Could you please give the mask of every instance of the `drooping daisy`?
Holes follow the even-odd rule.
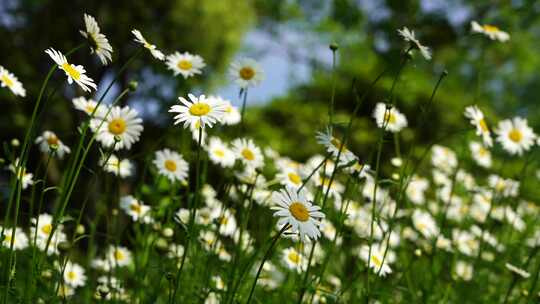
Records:
[[[465,108],[464,114],[466,118],[470,119],[471,124],[476,127],[476,133],[478,136],[482,136],[483,142],[485,146],[492,147],[492,141],[491,134],[482,112],[476,105],[474,105]]]
[[[286,225],[291,225],[290,231],[294,234],[298,233],[301,241],[305,241],[308,238],[316,241],[321,235],[319,228],[322,219],[326,216],[320,211],[320,207],[309,202],[307,198],[308,194],[304,188],[299,193],[295,188],[287,187],[279,192],[274,192],[272,199],[278,206],[273,207],[275,216],[280,218],[277,224],[280,229]]]
[[[142,119],[138,116],[138,112],[128,106],[123,107],[113,106],[103,122],[101,119],[93,119],[92,124],[93,128],[97,134],[96,138],[104,147],[109,148],[113,147],[117,151],[123,149],[130,149],[132,145],[138,141],[141,133],[143,130]]]
[[[258,85],[264,78],[264,74],[260,65],[253,59],[247,58],[243,58],[239,60],[232,63],[229,69],[229,72],[232,77],[237,85],[241,88],[245,89],[249,87],[253,87]]]
[[[26,171],[26,168],[21,167],[19,164],[19,159],[16,159],[13,164],[9,164],[9,170],[17,175],[17,177],[22,185],[22,189],[26,189],[26,188],[34,183],[33,176],[33,174]]]
[[[84,269],[79,265],[70,261],[68,261],[65,266],[64,273],[64,282],[68,285],[74,288],[85,285],[87,277],[86,277]]]
[[[181,74],[185,79],[200,73],[201,75],[202,71],[201,71],[206,65],[202,57],[198,55],[191,54],[187,52],[182,53],[176,52],[175,53],[167,56],[166,59],[166,64],[168,68],[174,72],[174,76]]]
[[[417,38],[416,39],[414,31],[409,30],[407,27],[403,27],[403,29],[399,29],[397,30],[399,35],[407,42],[408,42],[414,47],[419,50],[422,55],[426,60],[430,60],[432,57],[431,52],[429,48],[421,44]]]
[[[473,141],[471,142],[470,142],[469,146],[473,160],[480,166],[487,168],[491,168],[492,162],[491,152],[478,142]]]
[[[93,80],[86,75],[86,71],[82,65],[74,65],[69,63],[64,55],[59,51],[54,50],[52,47],[44,51],[55,61],[58,66],[58,68],[64,71],[68,79],[68,83],[71,84],[75,82],[85,91],[90,92],[91,89],[96,90],[96,85]]]
[[[373,116],[379,128],[385,128],[385,130],[395,133],[400,131],[407,126],[408,123],[406,117],[393,106],[382,103],[377,103],[373,113]]]
[[[316,136],[318,143],[324,146],[327,150],[327,152],[331,153],[336,160],[339,153],[340,158],[339,160],[340,164],[346,164],[353,161],[357,159],[355,155],[337,138],[333,136],[331,130],[327,128],[326,132],[317,132]]]
[[[40,150],[44,153],[49,153],[54,150],[54,156],[58,156],[61,160],[65,154],[69,154],[71,152],[70,148],[63,144],[63,142],[58,138],[54,132],[50,131],[44,131],[42,135],[36,138],[35,143],[39,145]]]
[[[108,262],[115,266],[121,267],[126,266],[130,264],[132,260],[132,255],[130,251],[126,248],[121,246],[113,246],[111,245],[108,249],[106,254]]]
[[[11,232],[13,232],[13,228],[9,227],[5,227],[4,234],[4,239],[2,242],[2,246],[9,248],[11,247],[11,242],[13,242],[13,249],[16,250],[22,250],[28,247],[29,241],[29,240],[27,236],[21,228],[16,227],[14,233]],[[0,230],[2,229],[0,226]]]
[[[2,66],[0,66],[0,86],[9,88],[12,92],[14,94],[18,96],[25,97],[26,95],[26,91],[23,86],[22,84],[15,75],[10,72]]]
[[[189,168],[188,164],[180,154],[176,152],[169,149],[162,149],[164,150],[157,151],[155,155],[155,159],[153,161],[154,165],[158,168],[159,174],[166,176],[171,182],[179,181],[181,182],[185,182],[188,176]]]
[[[101,103],[98,107],[98,103],[95,100],[91,99],[86,99],[86,98],[81,96],[81,97],[74,98],[73,97],[72,102],[76,110],[79,110],[91,116],[93,112],[95,118],[104,118],[107,112],[107,107]]]
[[[120,208],[125,211],[127,215],[131,217],[133,221],[140,221],[146,223],[150,222],[151,218],[149,212],[150,214],[150,207],[144,204],[130,195],[124,196],[120,199]]]
[[[241,160],[243,164],[247,167],[254,169],[264,166],[264,158],[260,148],[250,139],[238,138],[232,142],[233,151],[237,159]]]
[[[112,154],[106,159],[102,159],[99,164],[103,167],[104,171],[108,172],[120,177],[124,178],[128,177],[132,175],[134,170],[134,166],[132,162],[128,159],[124,159],[120,160],[116,155]]]
[[[184,128],[198,124],[199,127],[204,129],[206,126],[211,127],[216,123],[221,121],[225,112],[225,105],[214,98],[206,98],[204,94],[197,97],[192,94],[188,94],[189,101],[183,97],[178,97],[182,105],[173,105],[168,111],[172,113],[179,113],[174,118],[175,120],[174,125],[182,123]]]
[[[489,24],[481,25],[477,22],[472,20],[471,25],[472,31],[477,33],[481,33],[487,36],[488,37],[492,40],[497,40],[501,42],[505,42],[509,40],[510,39],[510,35],[508,33],[501,30],[497,27]]]
[[[360,250],[360,256],[374,271],[376,273],[383,277],[392,272],[392,270],[389,264],[395,258],[394,253],[389,249],[387,253],[385,258],[385,246],[375,243],[371,247],[371,253],[368,245],[363,245]]]
[[[229,168],[233,166],[236,160],[235,155],[231,149],[217,137],[212,137],[209,139],[209,143],[206,149],[207,149],[210,160],[215,164],[217,164],[225,168]]]
[[[497,141],[502,145],[503,149],[513,155],[522,155],[524,152],[529,150],[535,143],[536,135],[533,130],[529,127],[526,119],[519,117],[513,117],[515,118],[500,121],[495,132],[497,135]]]
[[[301,272],[307,268],[307,264],[308,262],[306,258],[302,253],[291,247],[290,248],[286,248],[283,252],[283,260],[286,267],[292,270],[294,270],[298,272]]]
[[[112,61],[111,57],[113,49],[105,35],[100,32],[100,28],[95,19],[95,18],[88,14],[84,14],[85,27],[85,31],[80,31],[81,35],[87,39],[90,45],[91,52],[96,54],[99,58],[104,66],[108,64],[108,62]]]
[[[136,29],[132,29],[132,33],[135,37],[134,41],[135,40],[138,44],[139,42],[144,47],[150,51],[153,57],[159,60],[164,60],[165,56],[155,45],[151,44],[145,39],[140,31]]]

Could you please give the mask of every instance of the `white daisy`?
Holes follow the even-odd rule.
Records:
[[[237,85],[241,88],[245,89],[249,87],[253,87],[258,85],[264,78],[264,74],[261,67],[255,60],[248,58],[243,58],[239,60],[232,63],[229,69],[229,72],[232,77]]]
[[[383,277],[392,272],[392,270],[389,264],[395,257],[393,252],[389,250],[388,251],[385,258],[385,247],[380,244],[374,243],[371,247],[371,253],[368,245],[363,245],[360,250],[360,256],[374,271],[376,273]]]
[[[457,261],[455,265],[454,271],[454,275],[458,278],[459,278],[465,281],[469,281],[472,279],[473,275],[473,266],[470,264],[466,262],[462,261]]]
[[[44,51],[55,61],[59,69],[63,70],[68,78],[68,83],[71,84],[75,81],[84,91],[90,92],[91,89],[96,90],[96,85],[93,80],[86,75],[86,71],[82,65],[74,65],[69,63],[66,58],[61,52],[57,51],[52,48],[50,48]]]
[[[492,164],[492,159],[491,152],[478,142],[473,141],[469,143],[469,146],[473,160],[480,166],[487,168],[490,168]]]
[[[510,39],[510,35],[508,33],[501,30],[497,27],[489,24],[481,25],[477,22],[472,20],[471,25],[472,31],[477,33],[481,33],[487,36],[488,37],[492,40],[497,40],[501,42],[505,42],[509,40]]]
[[[104,171],[108,172],[120,177],[124,178],[132,176],[134,170],[134,166],[129,159],[124,159],[120,160],[116,155],[112,154],[108,157],[106,164],[105,161],[107,159],[102,159],[99,164],[103,167]]]
[[[49,153],[54,150],[54,155],[61,159],[65,154],[69,154],[71,152],[70,148],[63,144],[63,142],[58,138],[54,132],[50,131],[44,131],[42,135],[36,138],[35,143],[39,145],[41,152],[45,153]]]
[[[181,74],[184,78],[188,78],[197,74],[201,74],[203,72],[201,71],[206,65],[202,57],[198,55],[194,55],[187,52],[182,53],[176,52],[175,53],[167,56],[166,59],[166,64],[168,68],[174,72],[174,76]]]
[[[155,152],[155,158],[152,163],[158,168],[159,174],[166,176],[171,182],[179,181],[181,182],[185,182],[188,176],[189,168],[188,164],[180,154],[174,151],[168,149],[165,149]]]
[[[104,66],[108,64],[108,62],[112,61],[111,57],[113,49],[105,35],[100,32],[100,28],[95,19],[95,18],[88,14],[84,14],[85,27],[85,31],[80,31],[81,35],[87,39],[89,43],[91,48],[91,52],[96,54],[99,58]]]
[[[70,261],[68,261],[65,266],[64,273],[63,278],[64,276],[64,282],[71,287],[75,288],[81,286],[81,287],[85,285],[87,277],[86,277],[84,269],[79,265]]]
[[[110,245],[108,249],[106,255],[108,262],[115,266],[121,267],[126,266],[130,264],[132,260],[132,255],[130,251],[126,248],[121,246],[114,246]]]
[[[144,38],[139,30],[133,28],[132,33],[135,37],[134,41],[135,40],[138,44],[139,42],[144,47],[150,51],[153,57],[159,60],[164,60],[165,56],[155,45],[151,44]]]
[[[97,135],[96,139],[106,148],[110,148],[114,146],[114,150],[126,149],[130,149],[132,145],[138,141],[141,133],[143,130],[142,119],[138,116],[138,112],[128,106],[123,107],[113,106],[103,122],[101,119],[93,119],[92,126]]]
[[[209,143],[206,149],[207,149],[210,160],[215,164],[219,165],[224,168],[229,168],[233,166],[236,160],[235,155],[231,149],[217,137],[212,137],[209,139]]]
[[[432,149],[431,162],[433,166],[449,174],[453,172],[454,168],[456,168],[458,163],[457,157],[454,151],[449,148],[443,146],[437,145],[433,145]]]
[[[237,159],[241,160],[244,165],[249,168],[254,169],[262,167],[264,164],[264,158],[260,148],[250,139],[239,138],[232,141],[232,149]]]
[[[407,42],[411,43],[411,45],[418,49],[426,60],[430,60],[432,57],[431,52],[429,48],[421,44],[418,39],[416,39],[414,31],[409,30],[407,27],[403,27],[403,29],[399,29],[397,30],[399,35]]]
[[[430,239],[437,237],[439,233],[439,229],[435,221],[432,216],[428,213],[417,208],[413,213],[412,217],[412,221],[415,228],[425,237]]]
[[[418,175],[413,175],[407,186],[406,190],[406,194],[410,201],[416,204],[421,204],[425,202],[425,193],[427,189],[428,191],[429,186],[429,182],[427,179],[416,176]]]
[[[301,272],[307,268],[307,263],[308,263],[307,259],[302,253],[291,247],[289,248],[284,249],[282,254],[284,263],[286,267],[292,270],[294,270],[298,272]]]
[[[81,97],[74,98],[73,97],[72,102],[76,110],[79,110],[91,116],[93,112],[95,118],[104,118],[107,112],[107,107],[101,103],[98,107],[98,103],[95,100],[91,99],[86,99],[86,98],[81,96]]]
[[[483,142],[485,146],[492,147],[492,141],[491,134],[483,115],[482,111],[475,105],[464,108],[466,109],[464,114],[466,118],[470,119],[471,124],[476,127],[476,133],[478,136],[482,136]]]
[[[14,94],[23,97],[27,96],[26,95],[26,91],[23,86],[22,84],[15,75],[10,72],[2,66],[0,66],[0,86],[9,88],[12,92]]]
[[[513,117],[515,118],[500,121],[495,132],[497,135],[497,141],[502,145],[503,149],[513,155],[522,155],[524,152],[529,150],[535,143],[536,137],[537,137],[533,130],[529,127],[526,119],[519,117]]]
[[[182,105],[173,105],[168,112],[175,113],[179,113],[174,118],[175,120],[174,125],[182,123],[185,129],[189,126],[195,127],[194,126],[200,127],[204,129],[207,125],[211,127],[216,123],[221,121],[225,112],[225,105],[214,98],[206,98],[205,95],[200,95],[198,98],[192,94],[188,94],[190,101],[182,97],[178,97]]]
[[[279,192],[273,193],[272,200],[279,205],[274,207],[271,209],[276,210],[273,215],[280,218],[277,224],[280,229],[286,225],[291,225],[290,231],[294,234],[298,233],[301,241],[304,241],[308,238],[315,240],[319,238],[321,234],[319,227],[321,224],[320,220],[326,217],[320,210],[320,206],[313,205],[307,200],[308,193],[304,188],[299,193],[295,188],[287,187]]]
[[[26,188],[34,183],[33,176],[33,174],[26,171],[26,168],[23,168],[19,166],[19,159],[16,159],[13,164],[9,164],[9,170],[17,175],[17,177],[21,183],[22,187],[22,189],[26,189]]]
[[[299,171],[293,168],[282,168],[276,176],[276,179],[279,180],[280,184],[296,189],[298,189],[303,184],[303,180],[301,175]]]
[[[333,136],[331,131],[329,128],[324,132],[317,132],[316,134],[317,142],[322,145],[327,149],[327,152],[331,153],[336,160],[339,153],[340,157],[339,161],[342,165],[357,160],[357,158],[340,140]]]
[[[373,113],[373,116],[379,128],[385,128],[385,130],[395,133],[400,131],[407,126],[408,123],[406,117],[393,106],[382,103],[377,103]]]
[[[13,228],[9,227],[5,227],[4,234],[4,239],[2,242],[2,246],[9,248],[11,247],[11,242],[13,242],[13,249],[16,250],[22,250],[28,247],[29,241],[28,237],[27,236],[21,228],[15,228],[15,232],[13,233]],[[2,229],[0,226],[0,230]]]
[[[223,118],[222,123],[226,125],[234,125],[238,124],[241,120],[241,114],[238,108],[232,105],[230,101],[228,100],[222,99],[221,97],[217,96],[211,96],[208,98],[216,98],[220,101],[225,105],[225,112]]]
[[[130,195],[124,196],[120,199],[120,208],[124,210],[127,215],[131,217],[133,221],[141,221],[147,223],[151,221],[150,212],[150,207],[144,204]]]

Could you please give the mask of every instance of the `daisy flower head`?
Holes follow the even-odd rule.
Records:
[[[504,150],[513,155],[522,155],[522,153],[529,150],[535,143],[536,137],[537,137],[532,128],[529,127],[526,119],[519,117],[513,117],[515,118],[500,121],[495,132],[497,136],[496,140],[501,144]]]
[[[201,74],[203,69],[206,65],[202,57],[198,55],[191,54],[187,52],[182,53],[176,52],[175,53],[167,56],[166,59],[166,64],[168,68],[174,72],[174,76],[181,74],[185,79],[193,76],[197,74]]]
[[[17,175],[17,177],[22,185],[22,189],[26,189],[26,188],[34,183],[33,176],[33,174],[26,171],[26,169],[19,165],[19,159],[16,159],[13,163],[9,165],[9,170]]]
[[[469,281],[472,279],[474,270],[472,265],[466,262],[462,261],[457,261],[454,268],[454,274],[456,277],[465,281]]]
[[[94,119],[92,124],[97,134],[97,139],[104,147],[109,148],[113,147],[117,151],[121,149],[130,149],[132,145],[138,141],[141,133],[143,130],[142,119],[138,116],[138,112],[128,106],[122,107],[114,106],[103,121],[100,119]]]
[[[58,68],[64,71],[68,79],[68,83],[71,84],[74,82],[78,84],[84,91],[89,92],[92,90],[96,90],[96,85],[93,80],[86,75],[86,71],[82,65],[74,65],[69,63],[64,55],[59,51],[50,48],[45,51],[53,60],[58,66]]]
[[[85,29],[84,31],[80,30],[81,35],[87,39],[90,45],[91,53],[95,53],[101,61],[103,65],[106,65],[113,60],[111,58],[113,49],[108,40],[106,36],[100,32],[100,29],[95,18],[88,14],[84,14]]]
[[[58,157],[58,158],[62,159],[64,155],[71,152],[70,148],[63,144],[63,142],[58,138],[54,132],[50,131],[44,131],[42,135],[36,138],[35,143],[39,145],[41,152],[46,153],[51,153]]]
[[[181,182],[185,182],[188,176],[189,168],[188,164],[180,154],[176,152],[169,149],[163,149],[155,153],[155,157],[152,163],[158,168],[159,174],[166,176],[171,182],[179,181]]]
[[[107,251],[107,252],[106,256],[109,263],[115,266],[120,267],[126,266],[130,264],[132,260],[132,255],[130,251],[126,248],[121,246],[110,246]]]
[[[134,167],[133,163],[128,159],[119,159],[116,155],[112,154],[108,158],[104,157],[100,162],[100,166],[101,165],[105,171],[113,174],[122,178],[125,178],[133,175]]]
[[[68,261],[65,266],[64,273],[63,275],[65,284],[69,285],[71,287],[75,288],[81,286],[81,287],[85,285],[87,278],[84,269],[79,265],[70,261]]]
[[[490,131],[488,126],[484,118],[484,115],[480,109],[475,105],[469,106],[465,108],[464,116],[469,119],[471,124],[476,127],[476,134],[482,137],[484,144],[488,147],[492,147],[492,140]]]
[[[225,125],[235,125],[239,123],[241,119],[241,115],[240,112],[237,107],[232,106],[231,102],[219,96],[214,96],[210,95],[212,96],[208,96],[208,99],[215,99],[215,103],[222,104],[224,108],[224,113],[222,117],[221,123]]]
[[[473,32],[477,33],[481,33],[485,35],[490,39],[493,40],[497,40],[501,42],[505,42],[509,40],[510,39],[510,35],[508,33],[501,30],[497,27],[493,25],[485,24],[486,25],[481,25],[477,22],[472,20],[471,24],[471,28]]]
[[[278,223],[277,224],[280,229],[287,225],[291,225],[290,230],[293,234],[299,234],[300,241],[305,241],[308,239],[317,240],[321,235],[319,228],[321,225],[321,220],[325,218],[325,215],[320,211],[320,207],[309,202],[307,198],[308,194],[304,188],[299,192],[295,189],[291,187],[286,187],[286,188],[274,193],[272,199],[278,205],[271,209],[275,209],[274,216],[279,217]]]
[[[286,267],[292,270],[294,270],[300,272],[308,267],[307,266],[307,260],[302,253],[298,251],[295,248],[291,247],[283,250],[283,260]]]
[[[86,99],[85,97],[81,96],[82,97],[77,97],[72,99],[72,102],[75,109],[83,112],[90,116],[91,115],[93,114],[95,118],[104,118],[107,112],[107,107],[101,103],[98,107],[98,103],[95,100],[91,99]]]
[[[132,29],[132,33],[135,37],[134,41],[140,44],[144,47],[150,51],[153,57],[159,60],[165,60],[165,56],[160,50],[159,51],[155,45],[151,44],[145,39],[140,31],[136,29]]]
[[[413,47],[419,50],[423,57],[427,60],[431,60],[432,56],[431,51],[427,46],[422,45],[416,37],[414,31],[409,30],[407,27],[403,27],[403,29],[398,29],[397,31],[398,33],[405,41],[410,43],[412,47]]]
[[[319,144],[323,145],[332,156],[337,159],[338,153],[340,156],[340,164],[346,164],[353,161],[357,159],[355,155],[337,138],[333,136],[331,131],[329,128],[324,132],[317,132],[316,137]]]
[[[490,168],[492,164],[492,159],[491,152],[481,144],[478,142],[472,141],[469,145],[469,149],[470,149],[473,160],[480,166],[484,167],[485,168]]]
[[[22,250],[28,247],[29,241],[28,237],[27,236],[22,229],[17,227],[16,226],[14,234],[13,232],[13,228],[9,227],[5,227],[4,236],[4,238],[1,245],[7,248],[11,248],[11,244],[13,241],[13,249],[16,250]]]
[[[204,129],[206,126],[211,127],[216,123],[221,121],[225,112],[225,104],[214,98],[206,98],[205,94],[198,97],[192,94],[188,94],[189,100],[188,100],[183,97],[178,97],[182,105],[173,105],[168,111],[172,113],[178,113],[174,118],[175,120],[174,125],[183,123],[183,127],[186,128],[190,126]]]
[[[284,168],[280,170],[280,171],[276,176],[276,177],[282,185],[290,187],[296,189],[298,189],[303,183],[302,177],[299,171],[293,168]]]
[[[241,161],[246,167],[254,169],[262,167],[264,164],[264,158],[260,148],[250,139],[239,138],[232,141],[232,149],[237,159],[241,160]]]
[[[26,91],[23,86],[22,84],[15,75],[10,72],[2,66],[0,66],[0,86],[2,87],[6,87],[10,89],[12,93],[18,96],[25,97],[26,95]]]
[[[377,103],[373,113],[373,118],[376,120],[377,126],[393,133],[396,133],[407,127],[408,123],[406,117],[393,106],[382,103]]]
[[[124,196],[120,199],[120,207],[127,215],[131,217],[133,221],[141,221],[147,223],[151,220],[150,215],[150,207],[144,204],[130,195]]]
[[[211,137],[208,144],[207,149],[209,156],[210,160],[215,164],[219,165],[224,168],[229,168],[233,166],[235,162],[236,158],[234,152],[224,143],[220,139],[216,137]]]
[[[383,277],[392,272],[392,270],[389,264],[394,258],[395,260],[395,255],[392,251],[388,250],[385,258],[385,253],[386,249],[383,245],[375,243],[371,245],[371,251],[368,245],[363,245],[360,250],[360,257],[378,274]]]
[[[243,58],[239,60],[232,63],[229,69],[229,73],[239,87],[245,89],[249,87],[254,87],[258,85],[264,78],[264,74],[261,67],[258,62],[253,59],[249,58]]]

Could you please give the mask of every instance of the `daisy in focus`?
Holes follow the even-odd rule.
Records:
[[[50,131],[44,131],[42,135],[36,138],[35,143],[39,145],[41,152],[46,153],[51,153],[61,159],[67,154],[71,152],[70,148],[63,144],[63,142],[58,138],[54,132]]]
[[[207,149],[210,160],[215,164],[219,165],[224,168],[229,168],[233,166],[236,160],[235,155],[231,149],[217,137],[212,137],[209,139],[209,143],[206,149]]]
[[[113,147],[117,151],[121,149],[130,149],[132,145],[138,141],[143,130],[142,119],[138,116],[138,112],[128,106],[123,107],[115,106],[110,109],[110,111],[104,120],[98,119],[93,119],[91,126],[97,134],[97,139],[104,147],[109,148]]]
[[[229,69],[229,73],[234,80],[234,81],[240,88],[245,89],[249,87],[254,87],[258,85],[264,78],[264,74],[258,62],[250,58],[243,58],[239,60],[232,63]]]
[[[180,154],[174,151],[167,149],[163,149],[155,153],[155,157],[152,163],[158,168],[159,174],[166,176],[171,182],[179,181],[181,182],[185,182],[188,176],[189,167],[188,164]]]
[[[469,106],[465,108],[464,116],[469,119],[471,124],[476,127],[476,133],[478,136],[482,136],[483,142],[487,147],[491,147],[493,143],[490,131],[484,118],[482,111],[475,105]]]
[[[204,129],[206,126],[211,127],[216,123],[221,122],[225,112],[225,105],[214,98],[206,98],[205,94],[197,97],[192,94],[188,94],[189,100],[179,96],[179,99],[182,105],[173,105],[168,111],[172,113],[178,113],[174,118],[175,120],[174,125],[183,123],[183,127],[186,128],[190,126]]]
[[[377,103],[373,113],[373,118],[376,120],[377,126],[393,133],[397,133],[407,126],[408,123],[406,117],[393,106],[382,103]]]
[[[145,39],[140,31],[136,29],[132,29],[132,33],[135,37],[134,41],[140,44],[144,47],[150,51],[153,57],[159,60],[164,60],[165,56],[155,45],[151,44]]]
[[[68,79],[68,83],[71,84],[74,82],[78,84],[84,91],[89,92],[92,90],[96,90],[96,85],[93,80],[86,75],[86,71],[82,65],[74,65],[69,63],[66,58],[61,52],[57,51],[52,48],[45,50],[45,51],[53,60],[58,66],[58,68],[64,71]]]
[[[167,56],[166,59],[166,64],[168,68],[174,72],[174,76],[181,74],[185,79],[193,76],[197,74],[201,74],[203,69],[206,65],[202,57],[198,55],[194,55],[187,52],[182,53],[176,52],[175,53]]]
[[[496,140],[501,144],[504,150],[513,155],[517,155],[521,156],[524,152],[529,150],[535,143],[536,137],[537,137],[532,128],[529,127],[526,119],[519,117],[513,117],[515,118],[500,121],[495,132],[497,136]]]
[[[84,269],[79,265],[75,263],[68,261],[65,266],[64,273],[63,271],[64,280],[65,284],[69,285],[71,287],[75,288],[81,286],[81,287],[85,285],[87,278]]]
[[[321,225],[321,220],[325,218],[325,215],[320,211],[320,207],[311,204],[307,198],[308,194],[304,188],[299,192],[293,188],[287,186],[286,188],[274,193],[272,199],[278,206],[271,208],[275,211],[273,216],[280,217],[277,224],[280,229],[287,225],[291,226],[290,231],[294,234],[298,233],[301,241],[306,241],[308,238],[312,240],[317,240],[321,235],[319,228]]]
[[[146,223],[150,222],[151,218],[149,215],[150,211],[150,207],[144,204],[140,201],[134,198],[134,197],[130,195],[128,196],[123,196],[120,200],[120,207],[127,215],[131,217],[133,221],[140,221]]]
[[[132,254],[127,248],[120,246],[110,246],[107,251],[107,254],[106,254],[108,262],[115,267],[121,267],[126,266],[130,264],[132,260]]]
[[[232,149],[237,159],[241,160],[244,165],[249,168],[254,169],[264,166],[264,158],[260,148],[250,139],[239,138],[232,141]]]
[[[92,99],[85,99],[87,98],[80,96],[82,97],[73,98],[72,101],[73,105],[75,109],[83,112],[90,116],[91,114],[95,115],[92,117],[100,118],[104,118],[107,112],[107,108],[104,104],[103,106],[102,104],[98,106],[98,103]]]
[[[25,97],[26,95],[26,91],[23,86],[22,84],[15,75],[10,72],[2,66],[0,66],[0,86],[2,87],[6,87],[10,89],[12,93],[18,96]]]
[[[481,25],[477,22],[472,20],[471,25],[472,31],[476,33],[481,33],[489,37],[489,39],[493,40],[497,40],[501,42],[505,42],[509,40],[510,39],[510,35],[508,33],[501,30],[497,27],[489,24]]]
[[[85,31],[80,31],[81,35],[87,39],[90,45],[91,53],[95,53],[98,57],[103,65],[106,65],[113,60],[111,58],[113,49],[105,35],[100,32],[100,28],[95,19],[95,18],[88,14],[84,14],[85,27]]]
[[[410,43],[411,45],[412,46],[419,50],[423,57],[427,60],[431,60],[432,57],[431,52],[429,48],[421,44],[417,38],[416,39],[414,31],[409,30],[407,27],[403,27],[403,29],[397,29],[398,33],[405,41]]]

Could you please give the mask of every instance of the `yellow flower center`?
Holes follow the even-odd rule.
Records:
[[[191,61],[187,60],[181,60],[177,63],[177,67],[182,70],[190,70],[192,67],[193,66]]]
[[[114,254],[114,258],[117,260],[124,260],[125,256],[123,252],[120,250],[115,250]]]
[[[175,172],[177,168],[177,166],[175,162],[171,160],[166,160],[164,163],[164,165],[167,170],[171,172]]]
[[[372,256],[372,261],[374,265],[380,268],[382,264],[382,262],[377,256],[373,255]]]
[[[522,140],[523,136],[520,130],[514,128],[509,132],[508,136],[513,142],[518,143]]]
[[[245,158],[244,159],[251,161],[254,160],[255,156],[253,152],[249,149],[245,148],[241,151],[241,155]]]
[[[297,220],[303,222],[305,222],[309,220],[309,212],[306,207],[302,203],[298,202],[294,202],[289,206],[289,210],[293,217]]]
[[[227,217],[223,216],[221,219],[220,224],[223,225],[227,225],[227,224],[229,220]]]
[[[248,66],[244,67],[242,67],[239,71],[239,76],[244,80],[250,80],[254,77],[255,73],[254,69]]]
[[[298,265],[301,259],[300,255],[296,252],[295,251],[291,251],[288,255],[288,259],[293,263]]]
[[[5,235],[5,237],[4,242],[9,243],[11,243],[12,237],[9,235]]]
[[[500,31],[501,30],[497,27],[492,25],[485,24],[487,25],[483,25],[482,27],[484,30],[485,31],[489,33],[496,33]]]
[[[0,81],[2,81],[6,86],[11,88],[14,84],[13,80],[6,74],[4,74],[0,77]]]
[[[489,128],[488,128],[487,124],[484,119],[480,119],[478,123],[482,132],[489,132]]]
[[[47,235],[51,233],[52,229],[52,225],[50,224],[46,224],[42,226],[41,231],[45,234]]]
[[[189,110],[190,114],[196,116],[203,116],[209,113],[211,109],[209,105],[206,103],[200,102],[192,105]]]
[[[214,152],[214,154],[220,158],[223,158],[225,154],[223,150],[219,149],[215,149]]]
[[[134,203],[130,205],[130,210],[131,210],[136,213],[139,214],[141,213],[141,206],[139,205],[140,204]]]
[[[482,156],[487,156],[488,152],[488,150],[482,147],[480,147],[478,151],[479,156],[484,157]]]
[[[57,136],[53,134],[49,136],[48,135],[47,141],[48,145],[57,145],[59,144],[59,140]]]
[[[332,145],[339,150],[346,151],[347,149],[344,145],[339,139],[333,137],[330,142],[331,142]]]
[[[301,184],[302,181],[300,176],[297,174],[293,172],[289,173],[288,172],[288,177],[291,182],[297,185]]]
[[[71,271],[70,270],[67,274],[67,276],[70,280],[74,280],[76,277],[76,276],[75,272]]]
[[[396,118],[394,113],[386,111],[385,114],[384,118],[384,122],[391,124],[395,124],[396,122]]]
[[[230,113],[232,113],[233,109],[232,106],[228,106],[225,111],[225,112]]]
[[[66,62],[67,63],[62,64],[61,66],[64,71],[73,79],[75,80],[79,80],[81,76],[81,73],[72,65]]]
[[[126,129],[126,122],[124,119],[120,118],[115,118],[109,122],[108,128],[109,132],[115,135],[120,135],[124,133]]]
[[[87,113],[91,114],[93,111],[94,113],[94,111],[96,107],[93,105],[90,104],[86,105],[85,109]]]

